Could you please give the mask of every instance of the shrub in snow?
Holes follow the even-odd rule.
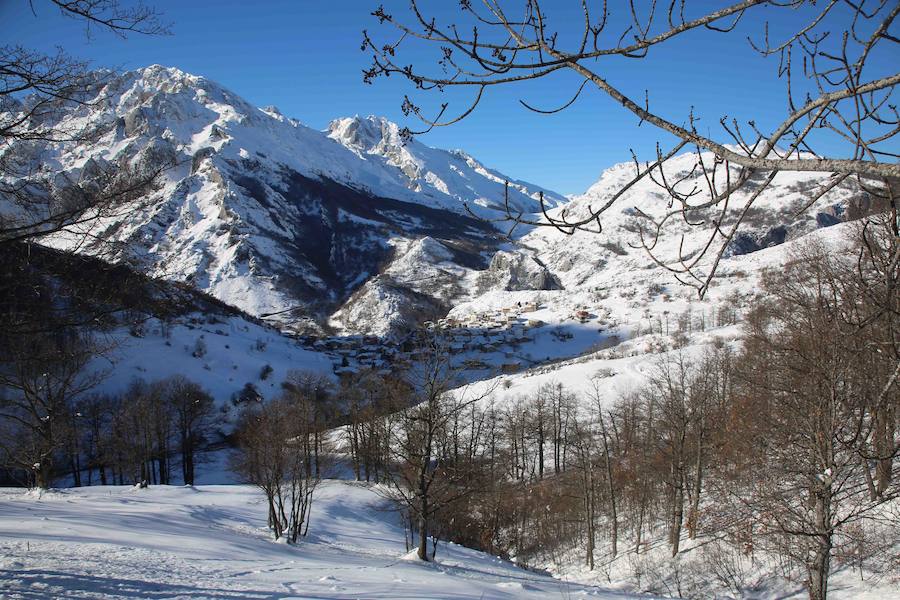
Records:
[[[207,353],[208,348],[202,336],[196,340],[192,353],[192,356],[196,358],[200,358],[204,357]]]
[[[232,403],[236,406],[243,404],[255,403],[262,400],[262,396],[258,391],[254,384],[248,381],[239,392],[232,397]]]

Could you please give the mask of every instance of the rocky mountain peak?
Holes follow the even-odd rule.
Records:
[[[399,297],[418,306],[413,314],[430,314],[466,290],[457,284],[472,269],[485,268],[499,241],[492,226],[471,217],[467,208],[491,214],[490,206],[502,202],[504,176],[466,155],[432,148],[417,140],[402,142],[398,125],[378,116],[337,119],[323,133],[289,119],[273,106],[258,108],[216,82],[169,67],[155,65],[125,73],[97,72],[98,94],[91,102],[67,107],[58,114],[61,123],[93,131],[90,141],[71,140],[35,148],[13,144],[1,151],[29,157],[36,152],[66,181],[87,181],[118,165],[168,166],[155,189],[130,210],[95,227],[122,253],[114,257],[138,265],[145,274],[182,281],[255,315],[274,313],[286,321],[311,317],[323,323],[348,300],[366,297],[383,304]],[[537,211],[536,185],[517,182],[511,192],[513,204]],[[343,331],[371,330],[357,320],[375,313],[349,311],[340,324]],[[65,248],[67,238],[47,239],[48,243]],[[438,279],[421,277],[426,270]]]
[[[369,153],[384,154],[390,149],[395,149],[404,146],[404,142],[401,138],[399,126],[386,118],[373,115],[362,117],[358,115],[353,117],[334,119],[327,128],[328,136],[347,147],[364,154]]]

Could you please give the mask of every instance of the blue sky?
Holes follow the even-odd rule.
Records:
[[[361,74],[370,59],[359,50],[363,28],[377,35],[388,33],[369,14],[379,2],[362,0],[248,2],[244,0],[163,0],[147,3],[158,8],[172,25],[172,35],[162,37],[130,36],[124,40],[103,31],[94,31],[88,40],[83,24],[61,16],[47,1],[33,0],[34,13],[26,0],[1,0],[0,21],[5,24],[4,41],[48,51],[59,45],[73,55],[91,60],[96,66],[130,69],[156,63],[171,66],[215,80],[257,105],[277,105],[283,113],[321,130],[331,119],[356,114],[378,114],[415,128],[417,124],[402,115],[399,104],[412,87],[396,77],[365,86]],[[643,158],[652,158],[657,141],[670,142],[650,126],[637,127],[637,119],[597,92],[589,90],[570,109],[552,116],[535,115],[518,104],[519,97],[544,108],[564,102],[574,91],[579,79],[565,74],[520,86],[491,89],[475,113],[460,123],[420,137],[429,146],[461,148],[512,177],[528,180],[564,193],[582,193],[607,166],[629,159],[631,147]],[[732,35],[704,31],[688,40],[669,43],[645,61],[614,59],[597,66],[612,83],[641,98],[649,86],[651,108],[681,123],[692,105],[710,129],[718,133],[718,119],[724,114],[757,120],[761,125],[777,123],[786,102],[782,84],[775,81],[777,58],[763,60],[749,48],[745,35],[763,31],[760,23],[748,23]],[[779,13],[772,31],[787,31],[795,21]],[[390,13],[403,14],[405,2],[383,2]],[[456,2],[424,2],[450,12]],[[563,26],[577,14],[553,15]],[[433,94],[422,99],[434,106],[441,98]],[[404,56],[406,63],[422,58],[417,52]]]

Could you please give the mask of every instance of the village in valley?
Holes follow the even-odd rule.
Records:
[[[464,371],[497,371],[504,374],[512,374],[537,365],[574,356],[586,348],[599,345],[610,333],[601,327],[596,313],[602,311],[580,305],[563,315],[534,300],[524,300],[493,310],[477,310],[456,316],[452,314],[434,321],[425,321],[421,327],[401,337],[383,338],[371,335],[356,335],[323,337],[308,335],[296,337],[305,349],[323,353],[332,361],[334,373],[339,376],[350,375],[370,369],[384,376],[408,367],[413,363],[415,350],[427,337],[440,339],[445,346],[455,366]],[[577,337],[579,342],[573,351],[572,341]]]

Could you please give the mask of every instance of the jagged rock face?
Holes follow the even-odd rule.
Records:
[[[346,332],[354,331],[375,335],[386,335],[408,331],[423,321],[443,317],[453,303],[472,297],[478,290],[472,283],[487,264],[479,250],[482,246],[467,243],[459,238],[438,240],[430,235],[416,239],[395,239],[391,241],[392,251],[380,275],[369,280],[331,317],[330,324],[335,330]]]
[[[404,143],[395,124],[374,117],[337,120],[326,132],[313,131],[269,106],[260,110],[215,83],[171,68],[154,66],[116,76],[104,75],[96,99],[61,111],[60,123],[92,134],[90,143],[15,144],[1,150],[4,159],[32,160],[54,176],[53,185],[90,182],[112,168],[124,167],[149,172],[163,163],[177,165],[165,171],[156,189],[115,217],[91,224],[91,234],[103,242],[81,248],[136,265],[150,275],[188,283],[254,315],[274,314],[285,323],[313,318],[323,323],[347,301],[379,297],[387,305],[405,314],[422,312],[402,305],[438,307],[466,290],[460,279],[483,267],[499,243],[494,229],[468,212],[492,214],[488,206],[502,202],[505,176],[489,170],[464,153],[435,150],[415,141]],[[550,204],[563,202],[562,196],[522,182],[511,183],[512,206],[529,211],[538,211],[540,191]],[[347,306],[335,321],[344,332],[373,330],[362,318],[373,312]],[[48,239],[50,246],[72,246],[71,234]]]
[[[788,229],[784,226],[777,226],[759,234],[739,232],[730,244],[728,250],[729,255],[738,255],[747,254],[784,243],[788,236]]]
[[[403,139],[397,125],[383,118],[371,116],[365,118],[357,117],[333,120],[328,127],[328,136],[357,154],[361,159],[379,164],[387,170],[395,173],[408,189],[420,195],[422,202],[430,202],[432,206],[458,212],[460,208],[482,217],[497,218],[504,203],[502,184],[509,182],[508,197],[510,209],[534,214],[541,210],[540,199],[542,194],[547,207],[558,207],[568,201],[563,196],[530,183],[514,180],[503,174],[488,168],[461,150],[450,151],[431,148],[414,139]]]
[[[479,276],[479,285],[482,290],[501,289],[509,291],[548,290],[563,289],[557,277],[549,271],[547,267],[534,257],[522,251],[516,252],[498,251],[492,259],[489,268]]]
[[[446,314],[448,307],[432,296],[417,292],[387,275],[378,275],[368,281],[352,295],[342,308],[331,317],[329,324],[338,331],[350,332],[387,337],[404,333],[416,328],[423,321],[436,319]]]

